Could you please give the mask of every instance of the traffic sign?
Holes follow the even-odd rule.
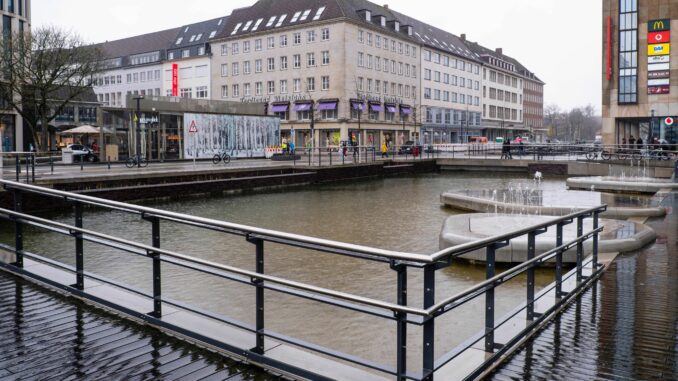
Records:
[[[665,125],[669,126],[673,125],[674,121],[675,120],[671,117],[667,117],[666,119],[665,117],[664,123],[665,121]]]
[[[195,121],[192,121],[189,128],[188,132],[191,133],[197,133],[198,131],[197,126]]]

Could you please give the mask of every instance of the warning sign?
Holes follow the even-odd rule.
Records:
[[[195,121],[192,121],[189,128],[188,132],[191,133],[197,133],[198,131],[197,126]]]

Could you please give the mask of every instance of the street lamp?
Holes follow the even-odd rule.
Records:
[[[140,101],[144,98],[143,94],[135,97],[132,99],[136,100],[136,111],[135,115],[136,125],[136,151],[137,167],[141,169],[141,142],[140,119]]]

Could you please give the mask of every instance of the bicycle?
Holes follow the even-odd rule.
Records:
[[[221,154],[215,154],[212,160],[213,164],[216,165],[220,163],[218,162],[223,162],[224,166],[225,165],[229,164],[231,160],[231,157],[228,153],[224,152]]]
[[[146,167],[148,166],[148,162],[145,157],[139,156],[133,156],[128,159],[125,164],[127,168],[132,168],[138,165],[140,167]]]

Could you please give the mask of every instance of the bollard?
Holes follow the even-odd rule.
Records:
[[[16,171],[15,169],[16,175],[16,182],[19,182],[20,180],[20,171],[21,173],[20,160],[18,153],[15,157],[16,164]]]
[[[332,165],[332,149],[330,149],[332,148],[328,149],[329,157],[329,164],[331,168]]]
[[[111,168],[110,156],[108,156],[107,159],[107,165],[109,171]]]
[[[319,165],[317,166],[321,167],[322,165],[322,158],[321,149],[319,148],[318,158],[319,160]]]
[[[81,164],[80,168],[82,172],[84,169],[84,155],[80,155],[80,160]]]
[[[54,165],[53,158],[50,154],[49,158],[50,166],[50,170],[51,174],[54,174]]]
[[[312,152],[310,148],[308,151],[308,165],[310,168],[311,164],[311,160]]]

